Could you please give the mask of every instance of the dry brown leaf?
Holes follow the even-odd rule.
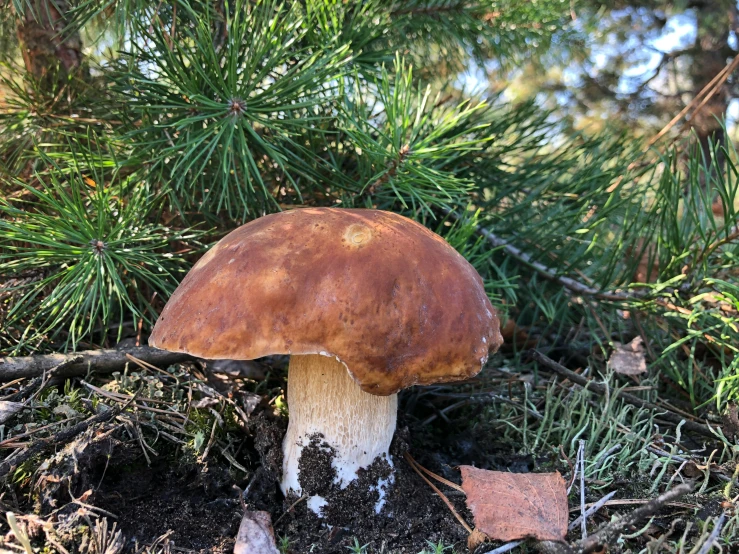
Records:
[[[536,341],[529,338],[526,328],[518,326],[514,320],[509,318],[501,328],[501,334],[503,338],[503,347],[509,349],[525,349],[535,347]]]
[[[608,360],[608,368],[612,369],[617,373],[625,375],[638,375],[646,373],[647,369],[645,355],[645,350],[642,339],[639,335],[629,343],[625,345],[615,342],[614,344],[615,348]]]
[[[526,538],[541,540],[563,541],[567,531],[568,519],[568,508],[565,482],[559,472],[534,474],[530,473],[513,473],[484,470],[468,466],[460,466],[462,477],[462,487],[467,496],[467,505],[473,514],[476,528],[495,540],[508,541]]]
[[[272,527],[270,514],[265,511],[252,511],[246,510],[243,516],[236,539],[234,550],[234,554],[279,554],[275,541],[274,532]]]

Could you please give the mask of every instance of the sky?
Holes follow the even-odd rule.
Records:
[[[646,43],[647,49],[641,53],[641,59],[624,72],[616,90],[625,94],[631,91],[652,74],[659,64],[663,54],[686,48],[695,41],[696,33],[696,23],[694,14],[690,11],[669,17],[661,33]],[[457,80],[456,86],[482,94],[489,93],[489,81],[485,69],[473,63]],[[599,47],[594,47],[593,61],[598,69],[605,67],[613,53],[623,45],[612,43]],[[563,76],[564,82],[569,86],[576,87],[582,70],[580,66],[564,67]],[[739,121],[739,100],[732,100],[727,115],[727,124],[732,131]],[[663,76],[652,81],[651,86],[656,89],[666,88],[667,82]],[[728,41],[733,48],[737,48],[737,38],[733,33]],[[627,39],[626,45],[638,45],[637,36]],[[504,93],[504,99],[513,100],[512,95]],[[489,69],[495,69],[495,62],[491,60]],[[619,16],[619,12],[613,12],[615,17]],[[557,99],[564,103],[564,97]]]

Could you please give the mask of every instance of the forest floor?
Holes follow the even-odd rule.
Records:
[[[693,422],[713,430],[715,437],[692,433],[659,417],[683,412],[673,404],[661,404],[663,412],[635,406],[619,397],[627,393],[661,403],[654,393],[658,376],[636,380],[608,373],[598,377],[608,385],[605,395],[588,390],[509,351],[497,355],[478,377],[462,383],[409,389],[401,393],[398,429],[392,448],[397,480],[380,515],[375,515],[374,499],[358,494],[322,520],[316,517],[301,500],[283,498],[276,481],[281,461],[281,443],[287,422],[284,397],[287,358],[277,357],[254,362],[188,363],[158,369],[133,360],[124,372],[59,380],[20,380],[2,385],[3,399],[24,403],[0,427],[0,462],[10,462],[27,448],[38,448],[38,454],[6,470],[0,501],[1,510],[14,513],[19,534],[29,539],[31,551],[0,517],[0,550],[11,552],[56,552],[110,554],[121,552],[232,552],[244,509],[269,511],[279,550],[284,553],[395,553],[468,552],[466,531],[437,494],[408,464],[402,455],[409,451],[418,463],[452,482],[460,483],[459,465],[518,473],[559,471],[572,487],[569,497],[571,522],[587,507],[613,494],[587,521],[588,533],[680,483],[692,482],[693,492],[662,507],[658,514],[624,530],[624,536],[610,545],[610,552],[658,551],[707,554],[712,543],[723,545],[724,552],[738,550],[739,516],[735,511],[738,449],[728,437],[739,432],[737,412],[720,422]],[[439,485],[468,526],[475,527],[462,492]],[[559,360],[580,374],[597,375],[570,355]],[[63,431],[95,417],[102,419],[70,437]],[[493,541],[477,546],[475,553],[490,552],[503,543]],[[572,544],[582,537],[580,524],[567,537]],[[576,479],[578,449],[584,461],[581,477]],[[524,360],[519,368],[509,365],[513,359]],[[517,552],[533,548],[524,544]]]

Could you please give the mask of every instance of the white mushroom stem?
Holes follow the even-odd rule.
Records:
[[[317,433],[334,451],[333,466],[336,471],[336,483],[343,487],[356,478],[358,469],[368,467],[376,458],[385,456],[389,463],[388,450],[396,427],[397,405],[397,395],[377,396],[365,393],[349,374],[346,367],[335,358],[319,355],[293,355],[290,360],[288,379],[288,395],[289,423],[283,446],[283,475],[281,487],[285,494],[291,491],[298,495],[302,495],[299,479],[299,460],[304,447],[310,444],[312,437]]]

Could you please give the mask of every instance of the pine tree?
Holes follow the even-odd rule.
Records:
[[[619,134],[588,136],[571,133],[533,102],[511,105],[500,97],[469,94],[457,75],[472,59],[513,65],[544,48],[571,16],[568,4],[559,1],[465,0],[371,1],[183,0],[156,3],[139,0],[14,0],[3,5],[1,32],[0,160],[2,173],[0,213],[0,349],[15,353],[111,345],[140,328],[146,331],[177,282],[202,251],[237,225],[266,213],[302,206],[376,207],[414,217],[445,237],[474,263],[505,318],[569,360],[605,356],[615,343],[640,334],[651,337],[651,359],[696,408],[710,400],[721,407],[739,395],[736,352],[739,299],[736,270],[736,153],[727,146],[713,146],[712,157],[694,153],[688,173],[675,164],[676,152],[644,158],[642,145]],[[710,211],[712,194],[724,197],[723,214]],[[728,167],[715,167],[715,158],[729,159]],[[651,271],[637,280],[638,269]]]

